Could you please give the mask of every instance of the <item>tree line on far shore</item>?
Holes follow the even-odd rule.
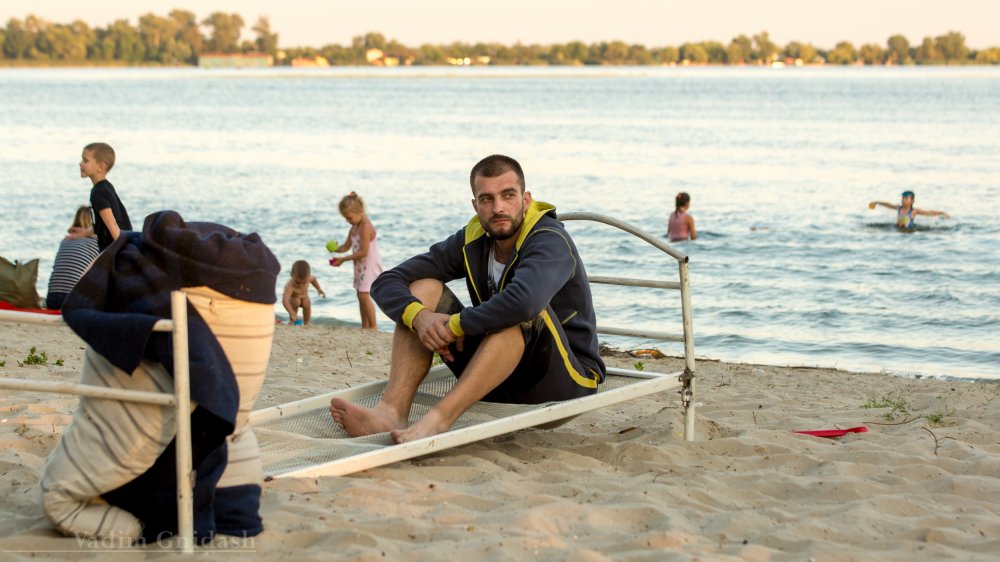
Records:
[[[139,17],[136,27],[123,18],[103,27],[92,27],[79,20],[67,24],[53,23],[29,14],[23,21],[12,17],[0,31],[0,65],[193,65],[205,53],[265,53],[273,56],[276,64],[289,64],[293,59],[323,57],[332,65],[370,65],[372,48],[402,64],[441,65],[467,60],[494,65],[659,65],[688,64],[769,65],[777,62],[800,64],[931,65],[1000,64],[1000,46],[976,50],[967,47],[963,33],[953,31],[912,44],[904,35],[891,35],[884,45],[869,43],[857,46],[845,40],[826,50],[809,43],[793,41],[782,47],[771,40],[767,32],[733,37],[728,44],[716,41],[687,42],[677,46],[653,47],[616,41],[591,43],[576,41],[563,44],[538,45],[479,43],[426,44],[412,48],[375,32],[354,37],[350,45],[331,44],[321,47],[278,48],[279,34],[271,30],[268,18],[260,17],[250,29],[255,39],[241,39],[245,23],[241,15],[215,12],[201,21],[190,11],[174,10],[164,17],[149,13]]]

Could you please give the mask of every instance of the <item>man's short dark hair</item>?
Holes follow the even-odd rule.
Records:
[[[514,159],[504,155],[494,154],[482,159],[472,169],[470,175],[470,187],[474,190],[474,182],[476,177],[479,176],[491,178],[499,176],[511,171],[516,173],[522,194],[525,190],[525,181],[523,172],[519,163]]]

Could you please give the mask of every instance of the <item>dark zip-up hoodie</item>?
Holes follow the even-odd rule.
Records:
[[[496,296],[489,298],[487,286],[488,264],[491,242],[477,217],[473,217],[465,227],[446,239],[431,246],[428,252],[413,257],[380,275],[372,286],[371,295],[384,313],[396,322],[412,328],[412,319],[424,306],[410,293],[409,284],[420,279],[436,279],[443,282],[464,278],[474,304],[452,318],[450,325],[456,335],[476,335],[496,332],[532,319],[550,305],[562,326],[572,350],[583,366],[603,382],[606,370],[599,351],[593,302],[587,275],[574,243],[556,216],[555,207],[547,203],[531,202],[514,248],[503,271]]]

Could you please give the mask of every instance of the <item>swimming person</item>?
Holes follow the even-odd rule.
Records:
[[[668,229],[667,234],[670,241],[693,240],[697,238],[697,231],[695,227],[695,222],[693,217],[687,214],[690,204],[690,197],[688,193],[684,192],[679,192],[675,198],[675,210],[670,216],[668,220]]]
[[[913,206],[915,195],[913,191],[908,190],[901,193],[901,202],[898,206],[882,201],[871,201],[868,208],[873,209],[877,206],[881,206],[892,209],[896,209],[897,213],[896,225],[898,230],[905,231],[911,231],[915,229],[915,224],[914,217],[918,215],[951,217],[946,212],[935,210],[928,210],[918,209]]]

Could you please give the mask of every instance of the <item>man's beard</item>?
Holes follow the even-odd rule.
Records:
[[[502,230],[494,229],[490,224],[484,225],[484,229],[493,239],[502,241],[510,238],[518,233],[523,223],[525,214],[523,206],[514,216],[508,215],[494,215],[491,219],[501,218],[505,218],[509,220],[510,224],[509,228]]]

